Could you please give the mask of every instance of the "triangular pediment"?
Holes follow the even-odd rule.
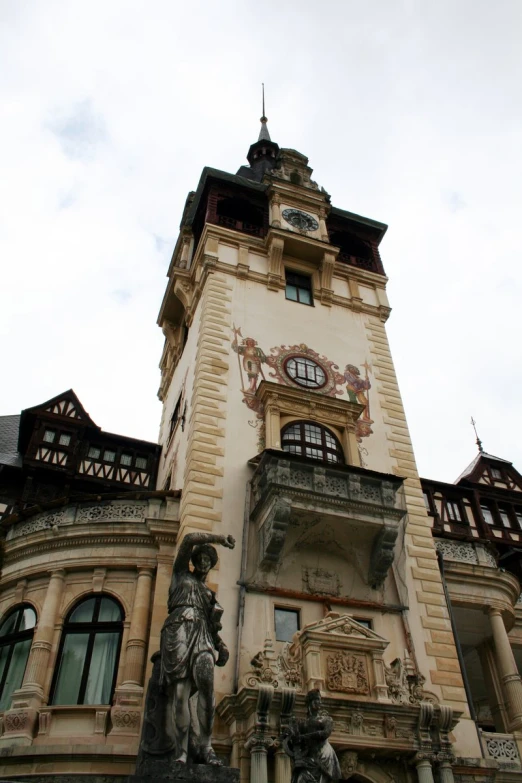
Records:
[[[388,644],[388,641],[374,631],[362,625],[356,620],[348,614],[341,614],[332,611],[319,621],[305,625],[300,634],[324,634],[345,639],[348,637],[354,640],[358,638],[373,641],[380,643]]]

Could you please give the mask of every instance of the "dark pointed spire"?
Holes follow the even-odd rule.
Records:
[[[264,84],[262,84],[262,117],[260,118],[261,128],[258,139],[255,143],[251,145],[247,154],[247,159],[250,166],[241,166],[237,173],[239,175],[258,182],[262,182],[265,173],[272,170],[275,166],[280,147],[272,141],[267,126],[267,118],[265,114],[265,107]]]
[[[267,118],[265,114],[265,104],[264,83],[262,83],[262,117],[260,118],[261,126],[258,141],[271,141],[270,135],[267,126]]]
[[[482,442],[479,437],[477,432],[475,420],[471,416],[471,423],[474,429],[476,437],[476,442],[479,452],[480,453],[484,453],[484,448],[483,450]]]

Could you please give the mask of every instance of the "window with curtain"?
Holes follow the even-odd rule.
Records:
[[[123,630],[123,612],[117,600],[101,594],[83,600],[72,609],[65,622],[52,687],[51,705],[110,704],[114,688]]]
[[[284,451],[314,459],[332,463],[344,464],[344,457],[342,448],[340,443],[334,434],[326,428],[313,422],[299,421],[290,424],[283,428],[281,435],[281,446]]]
[[[0,710],[9,709],[13,692],[21,687],[30,650],[36,622],[36,613],[30,605],[21,605],[10,610],[0,625]]]

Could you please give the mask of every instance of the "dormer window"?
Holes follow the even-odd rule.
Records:
[[[56,431],[54,430],[46,429],[43,438],[44,442],[49,443],[54,443],[56,438]]]
[[[502,480],[502,475],[501,471],[497,468],[491,467],[491,475],[494,480]]]

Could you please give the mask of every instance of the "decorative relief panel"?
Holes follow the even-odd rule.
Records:
[[[146,506],[146,502],[134,501],[130,503],[122,502],[114,502],[107,504],[98,504],[78,508],[75,521],[78,523],[101,521],[131,520],[142,520],[145,516]]]
[[[60,510],[36,515],[29,520],[20,522],[13,526],[7,536],[8,540],[29,535],[43,530],[61,527],[66,525],[83,524],[91,522],[122,521],[130,520],[137,521],[144,520],[147,510],[147,501],[114,501],[81,506],[69,506]]]
[[[332,691],[343,692],[357,694],[368,695],[370,691],[368,672],[366,660],[366,656],[353,654],[345,651],[341,651],[326,656],[326,668],[327,672],[326,681],[327,688]]]
[[[485,743],[487,756],[499,762],[501,768],[508,769],[520,769],[521,765],[520,759],[516,743],[512,735],[490,734],[483,732],[483,736]]]
[[[478,564],[478,557],[475,549],[472,543],[456,542],[437,539],[435,542],[436,549],[441,552],[449,560]]]
[[[340,581],[339,577],[336,573],[320,568],[303,567],[303,591],[317,595],[323,595],[340,596]]]

